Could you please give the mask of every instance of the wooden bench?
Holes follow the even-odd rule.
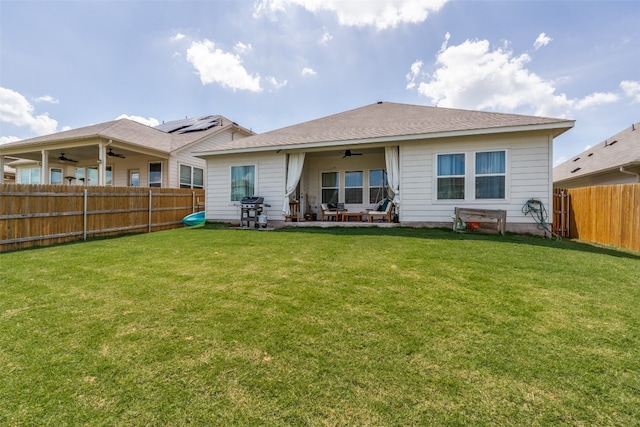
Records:
[[[477,220],[480,222],[484,220],[496,220],[497,224],[496,229],[503,235],[505,234],[506,226],[506,210],[500,210],[479,209],[471,208],[463,208],[455,207],[455,216],[453,224],[453,230],[456,231],[459,220],[463,217],[467,220]]]

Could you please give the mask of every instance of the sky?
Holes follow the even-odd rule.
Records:
[[[219,114],[258,134],[382,101],[573,119],[577,125],[554,141],[554,164],[558,164],[640,121],[640,0],[571,1],[567,0],[371,0],[292,0],[178,1],[164,0],[58,1],[0,0],[0,144],[126,117],[153,126],[164,121]]]

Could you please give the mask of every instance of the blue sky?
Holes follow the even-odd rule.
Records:
[[[489,1],[423,0],[386,1],[282,0],[238,1],[27,1],[0,0],[0,143],[12,141],[108,121],[124,116],[152,125],[180,118],[219,114],[259,133],[381,101],[537,115],[576,119],[576,127],[555,140],[554,163],[568,158],[640,121],[640,1]]]

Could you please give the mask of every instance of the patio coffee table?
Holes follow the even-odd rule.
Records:
[[[342,221],[344,222],[348,221],[352,218],[356,219],[358,221],[362,221],[362,217],[367,215],[367,213],[365,212],[348,212],[348,211],[342,213]]]

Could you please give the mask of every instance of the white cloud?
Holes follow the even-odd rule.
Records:
[[[182,40],[186,38],[186,35],[181,33],[178,33],[171,37],[171,41],[178,41]]]
[[[145,125],[153,127],[158,125],[160,124],[159,120],[158,120],[154,118],[146,118],[139,116],[134,116],[136,115],[131,116],[129,115],[123,114],[119,116],[114,120],[124,119],[123,118],[131,120]]]
[[[574,102],[574,108],[578,110],[592,107],[600,105],[607,103],[611,103],[619,101],[619,96],[613,93],[594,93],[587,96]]]
[[[34,99],[35,102],[45,102],[53,104],[58,104],[60,103],[59,100],[53,98],[53,97],[46,95],[47,96],[42,96]]]
[[[441,9],[448,0],[388,0],[366,1],[322,0],[260,0],[255,3],[254,12],[254,18],[263,15],[272,16],[277,13],[286,12],[288,6],[292,5],[302,7],[312,13],[327,11],[335,13],[341,25],[358,27],[373,26],[380,30],[394,28],[403,23],[420,23],[426,20],[430,12],[436,12]]]
[[[275,77],[271,76],[267,77],[266,76],[266,81],[276,90],[281,88],[287,85],[288,81],[286,80],[278,81]]]
[[[617,101],[619,96],[611,93],[594,93],[581,99],[568,99],[565,94],[557,94],[553,82],[544,79],[526,68],[531,59],[527,54],[516,55],[508,49],[508,42],[503,47],[491,48],[488,40],[467,40],[458,45],[448,46],[448,36],[436,56],[436,71],[429,75],[429,80],[421,82],[417,89],[419,93],[431,99],[433,103],[445,107],[503,111],[515,111],[531,114],[560,117],[566,116],[574,109],[586,108]],[[415,62],[408,77],[414,75]],[[410,80],[409,89],[415,87]]]
[[[55,132],[58,124],[57,121],[49,117],[47,113],[38,115],[34,115],[34,108],[23,95],[10,89],[0,87],[0,121],[8,123],[17,126],[28,126],[30,130],[38,135],[50,134]]]
[[[625,95],[632,98],[632,102],[636,103],[640,103],[640,81],[625,81],[620,82],[620,86],[625,93]]]
[[[333,39],[333,35],[325,28],[324,27],[324,32],[319,42],[322,45],[326,45]]]
[[[260,83],[261,77],[258,75],[253,76],[249,74],[242,64],[242,58],[238,55],[215,48],[215,44],[211,41],[206,39],[202,41],[193,41],[187,52],[187,59],[194,67],[200,77],[202,84],[206,84],[217,83],[223,87],[235,90],[248,90],[254,92],[261,92],[262,88]]]
[[[313,68],[304,67],[301,72],[302,76],[312,76],[317,74],[315,70],[311,69]]]
[[[21,138],[13,136],[0,136],[0,145],[8,143],[15,142],[21,140]]]
[[[237,42],[234,48],[235,51],[239,54],[246,54],[252,51],[252,45],[250,44],[247,45],[241,42]]]
[[[538,37],[535,41],[534,44],[534,49],[537,50],[544,46],[548,45],[553,39],[549,37],[543,32]]]
[[[405,76],[408,82],[406,88],[408,89],[412,89],[415,87],[417,78],[423,74],[421,70],[423,65],[423,61],[417,60],[411,65],[410,72]]]

